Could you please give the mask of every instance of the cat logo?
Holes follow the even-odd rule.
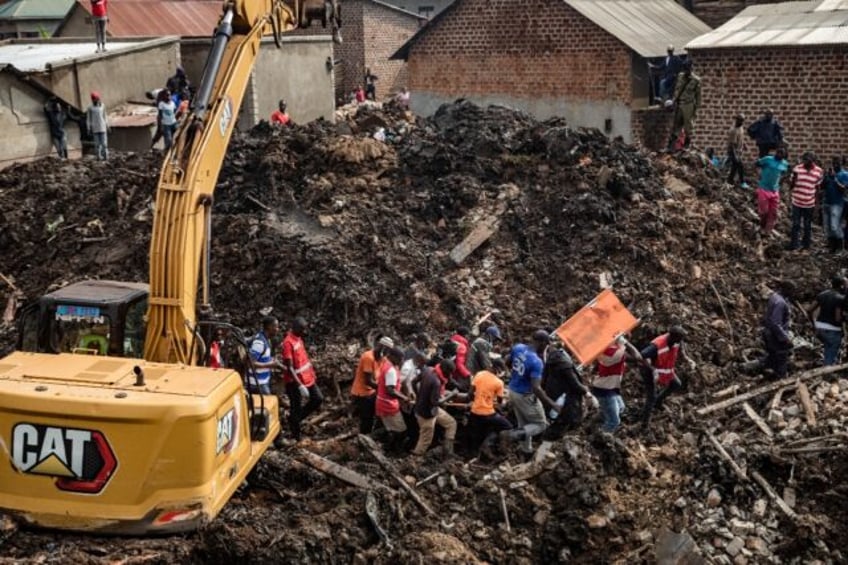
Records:
[[[57,427],[26,423],[17,423],[12,430],[12,459],[15,467],[23,473],[56,477],[56,486],[59,490],[88,494],[96,494],[102,491],[113,475],[117,467],[117,460],[105,436],[100,431]]]
[[[220,418],[218,419],[217,424],[216,454],[227,453],[231,451],[235,446],[237,441],[238,411],[238,400],[236,399],[233,407]]]
[[[231,98],[227,95],[223,101],[223,105],[219,122],[219,130],[222,137],[226,137],[227,131],[232,120],[233,116],[233,108]]]

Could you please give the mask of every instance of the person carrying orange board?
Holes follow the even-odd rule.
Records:
[[[597,360],[597,374],[593,380],[591,387],[591,392],[598,400],[602,418],[602,430],[609,433],[614,433],[621,423],[621,415],[625,408],[621,393],[621,383],[626,370],[627,361],[642,362],[642,357],[639,351],[622,335],[608,346]]]
[[[679,324],[670,328],[668,332],[659,336],[640,352],[643,362],[641,372],[646,394],[646,400],[643,412],[643,425],[649,424],[654,410],[660,407],[668,396],[682,387],[682,383],[678,377],[675,369],[678,356],[682,356],[689,364],[691,369],[695,370],[697,366],[693,360],[687,356],[683,348],[683,343],[687,336],[686,332]],[[657,394],[657,388],[663,389]]]

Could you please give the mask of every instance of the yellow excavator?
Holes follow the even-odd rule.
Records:
[[[150,252],[150,282],[146,284],[91,280],[69,285],[47,295],[25,309],[20,317],[18,351],[0,360],[0,466],[0,510],[29,525],[56,529],[137,535],[188,531],[214,519],[280,431],[277,397],[249,393],[246,385],[251,372],[249,357],[241,370],[205,368],[202,335],[212,322],[198,322],[197,287],[202,287],[201,314],[209,305],[209,253],[213,191],[262,37],[273,34],[279,48],[281,34],[318,19],[333,26],[334,37],[340,40],[338,0],[226,0],[205,68],[188,117],[178,130],[173,147],[166,154],[157,189]]]

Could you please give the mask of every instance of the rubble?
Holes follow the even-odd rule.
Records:
[[[580,431],[549,443],[529,462],[514,456],[490,465],[474,460],[379,460],[349,433],[356,428],[342,401],[328,399],[327,412],[306,423],[310,442],[265,458],[216,521],[197,534],[161,539],[122,540],[22,530],[0,525],[0,554],[15,562],[417,562],[424,559],[447,563],[630,562],[668,558],[680,563],[839,562],[848,537],[844,454],[848,391],[845,369],[804,373],[820,363],[814,339],[805,323],[794,327],[799,341],[790,380],[764,385],[740,369],[759,349],[758,324],[770,284],[783,277],[794,280],[807,304],[840,266],[840,259],[815,252],[785,253],[780,238],[759,243],[751,193],[726,187],[695,151],[676,157],[649,154],[593,131],[574,129],[558,118],[541,122],[507,109],[458,102],[423,120],[398,111],[368,108],[342,115],[340,123],[319,122],[278,130],[263,125],[233,140],[216,191],[213,222],[212,297],[218,316],[252,329],[263,312],[288,320],[301,313],[312,321],[311,355],[321,379],[346,382],[368,334],[377,327],[403,341],[421,328],[440,336],[497,308],[507,318],[502,330],[509,341],[521,339],[538,326],[555,326],[609,284],[642,322],[631,340],[641,345],[675,321],[690,329],[689,354],[699,362],[697,371],[681,368],[686,387],[670,399],[649,432],[627,424],[616,438],[598,433],[591,417]],[[72,281],[90,277],[145,281],[158,156],[126,154],[106,162],[42,160],[0,172],[0,304],[18,304]],[[630,371],[623,395],[632,413],[642,404],[639,378]],[[0,324],[0,350],[14,346],[14,327]],[[376,127],[385,128],[386,143],[372,138]]]

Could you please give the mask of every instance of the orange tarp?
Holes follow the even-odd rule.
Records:
[[[613,340],[621,334],[628,332],[638,325],[638,320],[632,315],[611,290],[605,289],[597,297],[562,324],[555,332],[582,365],[587,365],[596,359]]]

